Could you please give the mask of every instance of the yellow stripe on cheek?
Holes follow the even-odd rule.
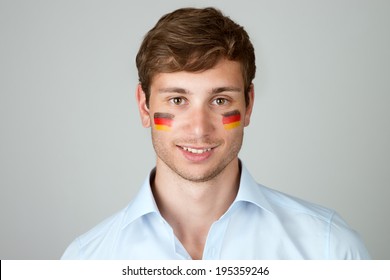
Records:
[[[158,130],[167,131],[171,131],[171,128],[169,126],[165,125],[155,125],[155,129]]]
[[[228,124],[224,124],[224,128],[227,129],[232,129],[237,127],[240,126],[240,121],[236,121],[238,122],[233,122]]]

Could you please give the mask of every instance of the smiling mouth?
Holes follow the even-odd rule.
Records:
[[[197,148],[193,148],[181,146],[178,146],[185,151],[195,154],[202,154],[210,151],[214,148],[205,148],[201,149]]]

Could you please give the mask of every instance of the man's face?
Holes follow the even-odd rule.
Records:
[[[144,126],[151,126],[153,144],[157,155],[157,167],[162,164],[167,166],[178,175],[187,180],[195,182],[204,182],[212,179],[218,175],[230,164],[235,163],[242,144],[244,127],[249,124],[253,101],[253,89],[250,94],[250,104],[246,107],[244,92],[244,83],[240,63],[222,59],[214,68],[201,72],[194,73],[190,72],[160,73],[153,78],[150,90],[149,108],[147,109],[143,99],[140,102],[140,110]]]

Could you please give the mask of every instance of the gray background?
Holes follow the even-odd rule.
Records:
[[[251,125],[247,130],[241,157],[259,182],[273,188],[337,210],[362,236],[374,259],[390,259],[389,192],[390,171],[389,83],[390,73],[390,1],[369,0],[363,1],[341,0],[322,1],[302,0],[244,1],[85,1],[44,1],[0,0],[0,192],[0,259],[58,259],[73,239],[126,205],[138,189],[154,164],[154,155],[148,130],[141,127],[134,96],[137,80],[134,58],[143,36],[163,14],[183,6],[216,6],[244,26],[252,37],[257,53],[258,74],[255,81],[256,95],[255,109]]]

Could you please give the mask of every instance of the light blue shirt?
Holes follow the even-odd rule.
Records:
[[[212,224],[208,234],[202,259],[360,259],[366,259],[370,257],[363,243],[356,232],[349,227],[334,211],[287,195],[257,184],[243,165],[239,189],[236,199],[225,214]],[[126,208],[109,218],[71,243],[61,259],[179,259],[183,260],[191,258],[181,243],[175,236],[171,227],[161,215],[157,207],[147,178],[138,194]]]

